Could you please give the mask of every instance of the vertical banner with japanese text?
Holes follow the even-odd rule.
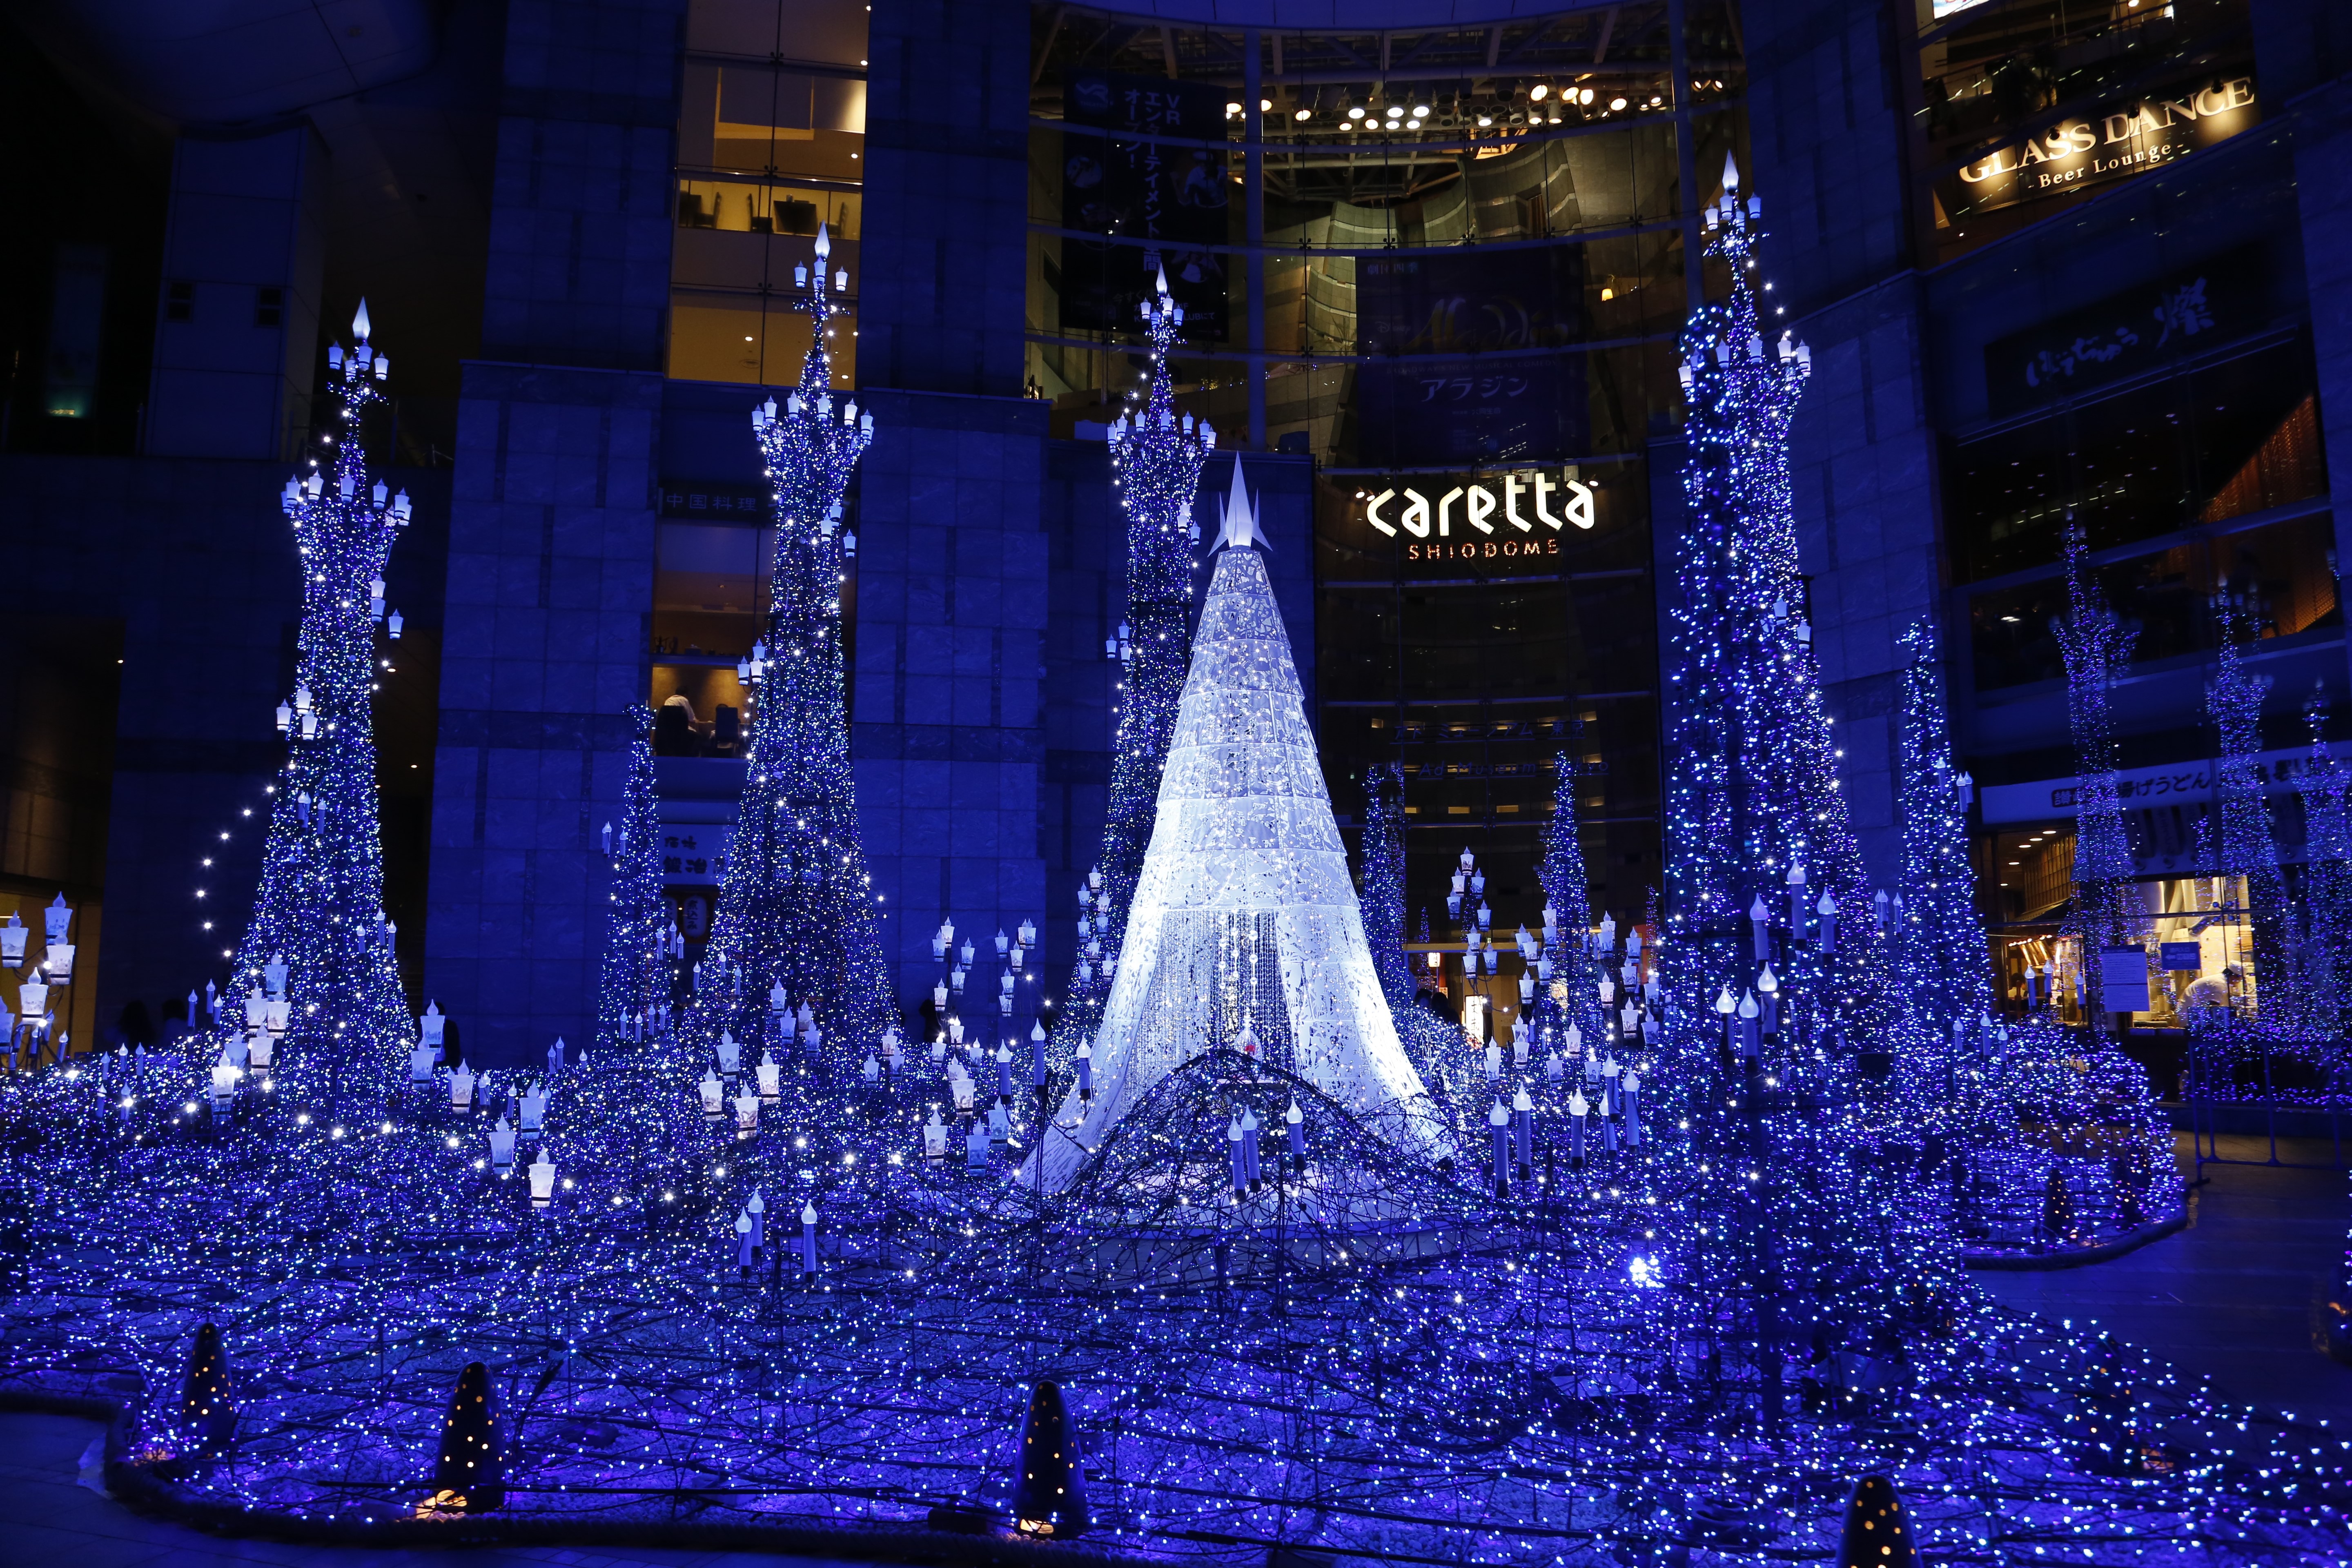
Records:
[[[1226,256],[1211,248],[1228,239],[1226,155],[1217,150],[1072,133],[1063,136],[1063,221],[1066,228],[1152,242],[1149,247],[1065,238],[1060,268],[1062,324],[1075,330],[1120,331],[1137,329],[1139,305],[1154,286],[1153,254],[1166,268],[1171,293],[1187,312],[1185,336],[1197,341],[1223,338],[1226,325]],[[1065,78],[1065,121],[1071,125],[1204,141],[1223,139],[1225,91],[1212,85],[1098,70],[1072,70]]]

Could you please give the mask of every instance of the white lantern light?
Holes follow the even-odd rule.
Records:
[[[548,1102],[548,1096],[545,1085],[534,1082],[525,1092],[520,1102],[520,1132],[528,1136],[535,1136],[542,1130]]]
[[[941,1161],[946,1155],[947,1130],[935,1106],[923,1130],[925,1157],[931,1161]]]
[[[719,1071],[730,1079],[739,1073],[740,1063],[740,1046],[728,1030],[723,1029],[716,1048]]]
[[[432,1047],[421,1044],[409,1055],[410,1079],[413,1083],[429,1083],[433,1076],[436,1055]],[[262,1037],[267,1038],[266,1031]]]
[[[519,1132],[513,1124],[502,1120],[492,1124],[488,1132],[490,1163],[495,1170],[504,1172],[511,1170]]]
[[[757,1129],[761,1103],[758,1096],[747,1090],[737,1095],[732,1101],[739,1133],[750,1133]]]
[[[471,1107],[476,1079],[471,1070],[461,1061],[452,1074],[450,1081],[452,1108],[458,1110],[466,1110]]]
[[[67,983],[71,979],[75,946],[68,943],[52,942],[46,951],[43,966],[52,983]]]
[[[234,1094],[241,1071],[225,1052],[221,1060],[210,1071],[210,1081],[212,1095],[217,1108],[224,1105]]]
[[[715,1071],[706,1068],[706,1074],[698,1087],[702,1109],[707,1117],[716,1120],[722,1115],[723,1085]]]
[[[444,1045],[446,1019],[437,1007],[437,1002],[429,1001],[427,1009],[420,1019],[420,1043],[437,1050]]]
[[[274,1039],[264,1027],[248,1031],[245,1047],[248,1060],[254,1068],[265,1070],[272,1067],[274,1058]]]
[[[542,1147],[534,1162],[528,1169],[531,1198],[535,1207],[547,1207],[551,1201],[557,1168],[549,1151]]]
[[[780,1095],[780,1065],[775,1062],[772,1053],[763,1051],[761,1059],[755,1071],[759,1095],[764,1100],[774,1100]]]

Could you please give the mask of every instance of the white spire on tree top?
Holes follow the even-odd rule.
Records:
[[[1224,512],[1222,531],[1218,542],[1219,548],[1251,545],[1262,540],[1256,511],[1248,494],[1244,482],[1240,454],[1234,456],[1232,483]]]
[[[814,241],[814,248],[815,256],[822,259],[829,257],[831,247],[827,225],[821,221],[819,230]]]
[[[1157,292],[1163,300],[1170,296],[1170,290],[1163,262],[1158,265],[1156,286]]]
[[[353,319],[352,326],[356,340],[363,344],[370,338],[371,322],[366,302],[362,297]]]
[[[1735,157],[1727,152],[1723,178],[1723,184],[1727,193],[1738,190],[1739,175]]]

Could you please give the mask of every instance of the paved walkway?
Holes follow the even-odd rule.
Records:
[[[2329,1360],[2325,1350],[2326,1310],[2346,1248],[2351,1210],[2345,1172],[2332,1167],[2329,1142],[2281,1142],[2280,1158],[2311,1160],[2316,1168],[2208,1163],[2205,1185],[2192,1190],[2189,1227],[2116,1260],[2074,1269],[2035,1273],[1977,1273],[1978,1283],[1998,1300],[2020,1310],[2100,1326],[2170,1359],[2186,1373],[2210,1376],[2218,1391],[2245,1401],[2338,1422],[2352,1420],[2352,1370]],[[2224,1137],[2219,1152],[2231,1159],[2267,1160],[2271,1147],[2264,1139]],[[2181,1145],[2184,1176],[2189,1170],[2185,1140]]]

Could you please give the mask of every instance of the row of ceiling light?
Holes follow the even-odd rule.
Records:
[[[1555,89],[1550,84],[1539,83],[1528,89],[1528,124],[1561,124],[1563,109],[1589,109],[1596,103],[1596,89],[1571,86]],[[1368,121],[1376,128],[1418,130],[1433,110],[1432,103],[1423,100],[1408,104],[1391,102],[1383,112],[1360,104],[1346,106],[1337,116],[1360,129]],[[1626,110],[1632,101],[1621,93],[1610,98],[1604,113]],[[1301,104],[1291,111],[1293,121],[1305,122],[1316,118],[1316,110]],[[1227,120],[1241,118],[1245,109],[1240,100],[1229,100],[1224,109]],[[1475,114],[1475,123],[1482,128],[1495,124],[1494,113]],[[1260,99],[1260,112],[1271,113],[1276,108],[1272,99]],[[1658,107],[1664,100],[1654,93],[1648,107]]]

